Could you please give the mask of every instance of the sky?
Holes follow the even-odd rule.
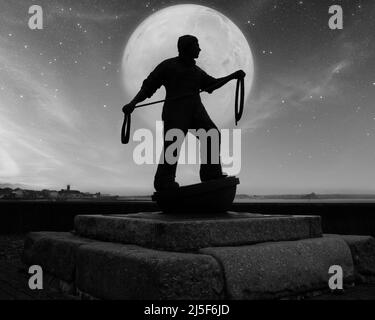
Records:
[[[192,3],[215,9],[233,21],[245,35],[254,57],[255,77],[240,127],[242,131],[242,168],[238,176],[242,180],[237,192],[251,194],[310,193],[375,193],[375,32],[375,2],[371,0],[337,0],[331,1],[309,0],[264,0],[228,1],[193,1]],[[156,11],[187,1],[61,0],[0,0],[0,183],[23,184],[36,189],[63,189],[68,183],[74,189],[123,195],[151,194],[155,165],[139,166],[132,161],[133,145],[124,146],[120,142],[120,132],[122,121],[121,107],[132,98],[124,90],[122,60],[127,41],[139,24]],[[44,9],[44,30],[30,30],[28,9],[36,3]],[[344,13],[344,29],[330,30],[328,7],[335,4],[341,5]],[[197,170],[180,171],[190,177],[178,176],[176,180],[192,182],[198,179]]]

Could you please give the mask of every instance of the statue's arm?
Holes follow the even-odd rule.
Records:
[[[149,98],[163,85],[164,81],[165,66],[162,62],[152,71],[148,77],[144,80],[141,88],[134,98],[128,104],[123,107],[123,112],[132,112],[137,104]]]
[[[225,77],[217,78],[213,78],[203,71],[202,78],[203,82],[202,80],[203,85],[201,85],[201,89],[206,92],[211,93],[216,90],[220,88],[232,80],[241,78],[245,77],[245,72],[241,70],[239,70]]]

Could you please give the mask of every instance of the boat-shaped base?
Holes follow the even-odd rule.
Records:
[[[176,189],[155,192],[152,198],[152,200],[156,202],[163,213],[173,214],[186,213],[192,214],[213,213],[220,213],[227,212],[230,208],[235,198],[237,186],[240,182],[238,178],[234,177],[227,177],[197,184],[180,187]]]

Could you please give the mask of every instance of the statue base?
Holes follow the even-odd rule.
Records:
[[[354,280],[364,281],[375,276],[374,264],[375,258],[375,240],[371,237],[349,236],[322,236],[319,216],[272,216],[244,213],[230,213],[200,216],[184,214],[172,216],[159,213],[147,213],[106,216],[78,216],[75,221],[75,231],[71,233],[43,232],[31,233],[26,237],[23,260],[27,268],[31,265],[41,265],[46,280],[45,287],[53,285],[62,291],[68,291],[82,298],[137,300],[156,300],[183,299],[187,300],[266,299],[303,297],[320,292],[329,290],[330,266],[337,265],[342,268],[344,285],[352,285]]]
[[[185,213],[193,214],[210,213],[222,213],[230,210],[236,194],[237,185],[240,183],[239,179],[235,177],[227,177],[197,184],[187,186],[183,186],[176,189],[155,192],[152,198],[163,212],[168,214]]]
[[[318,237],[322,234],[320,216],[280,216],[230,212],[218,214],[203,214],[199,215],[184,213],[179,213],[172,216],[156,212],[157,213],[144,213],[120,215],[84,215],[75,217],[75,232],[80,236],[97,240],[136,245],[158,250],[186,252],[187,251],[195,251],[201,248],[216,246],[237,246],[272,241],[279,241],[294,240]]]

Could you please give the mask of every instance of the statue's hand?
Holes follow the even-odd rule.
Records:
[[[134,103],[130,103],[126,105],[122,108],[122,110],[123,112],[129,114],[130,114],[134,111],[135,107],[135,104]]]
[[[237,71],[233,74],[233,77],[236,79],[243,79],[246,75],[246,74],[243,70],[239,70]]]

